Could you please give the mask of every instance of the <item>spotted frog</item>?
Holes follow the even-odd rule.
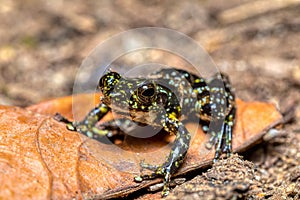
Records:
[[[183,121],[191,118],[197,118],[200,122],[204,131],[208,132],[212,135],[207,145],[207,149],[213,146],[216,148],[214,162],[218,159],[222,153],[231,154],[232,133],[235,121],[235,114],[236,110],[235,101],[235,97],[233,93],[227,76],[223,74],[218,74],[206,81],[202,78],[186,71],[172,68],[164,68],[146,78],[124,78],[118,72],[109,71],[100,78],[99,87],[103,95],[100,104],[88,113],[86,117],[81,121],[77,121],[71,122],[59,114],[54,117],[58,120],[66,123],[68,130],[77,131],[91,138],[99,140],[101,137],[110,135],[112,131],[117,129],[126,130],[131,124],[136,123],[150,125],[156,127],[162,127],[165,131],[175,135],[176,137],[172,145],[171,150],[165,161],[158,165],[152,165],[140,162],[141,169],[149,169],[153,173],[139,175],[134,178],[135,182],[140,182],[160,176],[164,177],[164,183],[162,196],[167,196],[169,192],[169,187],[171,176],[176,172],[183,162],[190,145],[191,135],[184,125]],[[123,116],[123,118],[113,120],[96,126],[97,123],[111,110]]]

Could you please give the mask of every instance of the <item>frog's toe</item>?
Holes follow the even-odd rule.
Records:
[[[144,180],[154,179],[155,178],[159,176],[163,176],[164,178],[163,186],[162,197],[164,197],[168,195],[170,190],[169,187],[170,183],[171,175],[170,171],[168,167],[166,167],[155,165],[151,165],[147,164],[142,161],[140,164],[140,166],[144,169],[148,169],[154,172],[149,174],[145,174],[139,175],[134,177],[134,181],[137,182],[141,182]]]
[[[66,128],[71,131],[77,131],[76,126],[77,125],[73,122],[69,120],[63,116],[59,113],[58,114],[57,112],[53,118],[57,121],[62,122],[66,124]]]
[[[147,180],[156,178],[160,173],[155,173],[154,171],[154,173],[142,175],[138,175],[134,177],[134,181],[139,183],[143,181],[143,180]],[[164,178],[164,180],[165,180],[163,184],[162,197],[166,197],[169,193],[170,190],[169,185],[169,181],[166,182],[166,180],[169,180],[170,174],[166,174]]]
[[[150,174],[146,174],[135,176],[134,179],[135,182],[142,182],[144,180],[148,180],[156,178],[158,174],[157,174],[154,172]]]
[[[205,146],[207,149],[211,149],[215,146],[216,146],[217,141],[217,137],[215,132],[212,132],[211,136],[209,140],[205,145]]]
[[[134,179],[137,182],[142,182],[143,180],[147,180],[152,179],[156,177],[160,174],[162,174],[159,171],[159,166],[155,165],[151,165],[146,163],[142,160],[140,163],[141,170],[146,169],[153,171],[153,173],[140,175],[139,176],[135,176]]]
[[[226,155],[230,155],[232,152],[232,137],[233,127],[232,123],[228,122],[226,122],[225,125],[225,140],[223,148],[223,152],[226,153],[228,154]]]
[[[67,129],[71,131],[77,131],[76,125],[75,127],[74,124],[70,123],[67,123],[66,126]]]
[[[221,155],[224,151],[224,147],[226,147],[227,148],[225,143],[226,139],[224,137],[224,129],[221,129],[220,131],[216,133],[214,132],[212,133],[212,137],[211,137],[209,142],[207,143],[206,147],[210,147],[210,149],[213,145],[215,148],[215,154],[213,162],[215,163],[220,157]]]
[[[232,123],[231,123],[227,121],[223,122],[221,130],[217,131],[212,131],[211,137],[209,141],[207,142],[206,147],[208,149],[212,149],[210,148],[215,147],[215,153],[214,162],[215,162],[219,159],[222,154],[222,153],[226,153],[228,158],[231,155],[232,151]]]
[[[155,172],[156,171],[158,170],[159,166],[157,165],[153,165],[145,163],[143,160],[140,162],[140,167],[143,169],[147,169]]]
[[[62,122],[67,124],[72,123],[72,122],[59,113],[56,113],[53,118],[57,121]]]
[[[166,187],[166,189],[164,188],[162,192],[162,197],[165,197],[169,195],[170,191],[169,187]]]
[[[138,175],[134,177],[134,181],[137,182],[142,182],[143,181],[143,177],[140,175]]]
[[[230,156],[232,153],[232,149],[231,144],[226,144],[228,143],[224,144],[224,146],[222,150],[222,152],[227,154],[227,156]]]

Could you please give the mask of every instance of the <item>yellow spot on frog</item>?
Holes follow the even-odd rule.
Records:
[[[169,114],[168,117],[169,119],[173,120],[177,120],[176,114],[173,112]]]
[[[100,111],[103,113],[106,113],[107,112],[107,108],[103,107],[100,107]]]
[[[195,79],[194,83],[195,82],[196,83],[200,83],[200,79]]]

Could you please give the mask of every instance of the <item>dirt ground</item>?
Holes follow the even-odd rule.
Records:
[[[140,1],[136,0],[120,1],[90,1],[76,0],[72,1],[10,0],[1,0],[0,7],[0,104],[20,106],[24,107],[48,99],[72,94],[74,81],[81,62],[97,44],[114,35],[133,28],[150,26],[170,28],[181,32],[191,37],[204,47],[221,70],[229,75],[237,96],[245,101],[264,101],[273,102],[283,114],[286,123],[277,138],[269,138],[263,143],[243,153],[242,157],[235,156],[217,163],[209,170],[174,189],[167,199],[299,199],[300,179],[300,95],[299,91],[300,87],[300,2],[295,0],[285,1],[259,0],[255,1],[248,0],[206,1],[195,0],[185,1]]]

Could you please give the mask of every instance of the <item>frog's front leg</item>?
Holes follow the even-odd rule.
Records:
[[[175,133],[176,137],[171,149],[170,153],[163,164],[159,165],[150,165],[143,162],[141,163],[141,167],[150,170],[154,173],[144,175],[136,176],[135,179],[136,182],[140,182],[148,179],[152,179],[158,176],[164,176],[164,184],[162,194],[162,196],[167,196],[169,192],[169,187],[171,175],[175,173],[182,164],[186,154],[189,147],[191,135],[190,134],[182,123],[173,117],[168,116],[164,122],[162,123],[164,128],[167,132]]]
[[[77,131],[89,137],[94,139],[98,139],[103,136],[108,134],[109,132],[110,131],[105,129],[103,130],[96,127],[96,123],[100,120],[110,111],[110,107],[103,103],[100,103],[99,105],[89,112],[85,118],[81,121],[70,121],[58,113],[56,114],[54,118],[58,121],[66,123],[67,129],[73,131]]]

